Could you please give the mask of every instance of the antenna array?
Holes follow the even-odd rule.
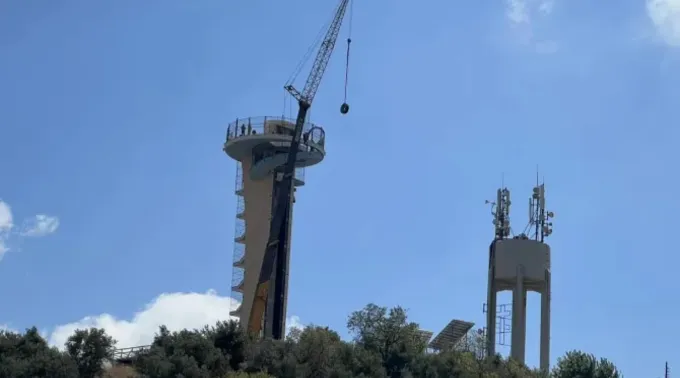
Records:
[[[532,195],[529,199],[529,223],[521,235],[515,236],[518,238],[528,239],[527,233],[530,233],[532,239],[537,241],[544,242],[545,238],[551,235],[553,231],[552,217],[554,219],[554,212],[546,210],[545,189],[545,183],[537,184],[533,189]],[[511,237],[512,230],[510,224],[510,209],[511,203],[510,196],[510,192],[507,188],[497,189],[497,197],[496,201],[488,201],[484,202],[491,205],[491,211],[493,218],[493,222],[496,239],[505,239]]]
[[[546,237],[551,235],[553,231],[553,225],[550,220],[554,217],[554,213],[551,211],[546,211],[545,206],[546,203],[545,198],[545,184],[544,183],[534,187],[532,195],[529,199],[529,222],[530,226],[534,231],[533,238],[538,241],[543,242]]]
[[[494,202],[490,201],[486,201],[487,204],[491,204],[492,208],[493,223],[495,231],[495,235],[496,239],[503,239],[509,237],[511,232],[510,225],[510,207],[511,203],[510,196],[510,191],[506,188],[498,189],[497,194],[497,200]]]

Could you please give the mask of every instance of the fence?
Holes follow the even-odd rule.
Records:
[[[141,352],[148,350],[150,347],[150,345],[143,345],[145,346],[140,346],[124,348],[118,348],[113,351],[113,357],[114,361],[126,361],[131,360],[137,356]]]
[[[291,135],[296,121],[297,120],[284,117],[264,116],[262,117],[254,117],[238,119],[228,125],[226,136],[227,141],[243,136],[262,134],[274,134]],[[314,149],[314,145],[325,148],[325,131],[320,127],[310,122],[306,122],[303,127],[301,144]]]

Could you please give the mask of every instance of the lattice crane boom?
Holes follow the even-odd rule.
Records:
[[[329,61],[334,50],[339,33],[349,2],[349,0],[342,0],[338,6],[334,17],[325,36],[317,54],[313,65],[302,92],[300,92],[291,84],[284,87],[299,103],[300,107],[310,107],[319,87]]]

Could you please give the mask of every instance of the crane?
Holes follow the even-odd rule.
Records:
[[[268,240],[259,276],[255,297],[265,300],[264,338],[280,339],[285,338],[285,302],[287,261],[288,229],[293,181],[298,151],[306,118],[320,84],[336,43],[345,14],[350,0],[341,0],[336,9],[335,14],[320,46],[309,75],[302,90],[298,91],[292,84],[285,85],[284,89],[297,100],[299,108],[287,158],[282,170],[276,179],[282,180],[273,193],[272,215]],[[249,316],[249,331],[256,331],[260,329],[258,309],[252,305]],[[349,110],[349,106],[346,101],[347,73],[346,69],[345,86],[345,101],[341,107],[341,113],[346,114]],[[349,47],[352,39],[348,38],[347,57],[347,66],[349,59]]]

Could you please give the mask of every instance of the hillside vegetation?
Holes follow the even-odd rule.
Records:
[[[103,377],[120,378],[137,377],[160,378],[261,378],[268,377],[291,378],[383,378],[388,377],[419,378],[539,378],[617,378],[621,376],[616,367],[610,362],[579,351],[573,351],[560,358],[551,372],[540,372],[499,356],[484,357],[481,341],[473,338],[460,347],[450,351],[427,354],[425,342],[418,335],[418,324],[408,321],[405,311],[398,307],[389,309],[371,304],[359,311],[350,314],[347,325],[353,340],[344,342],[336,332],[326,327],[312,326],[291,331],[286,340],[278,341],[267,340],[261,341],[249,340],[235,321],[223,322],[197,330],[184,330],[171,333],[165,326],[160,328],[149,350],[138,355],[131,366],[111,365],[116,342],[101,329],[78,330],[68,340],[63,351],[49,346],[34,327],[21,334],[5,331],[0,333],[0,378],[88,378]]]

